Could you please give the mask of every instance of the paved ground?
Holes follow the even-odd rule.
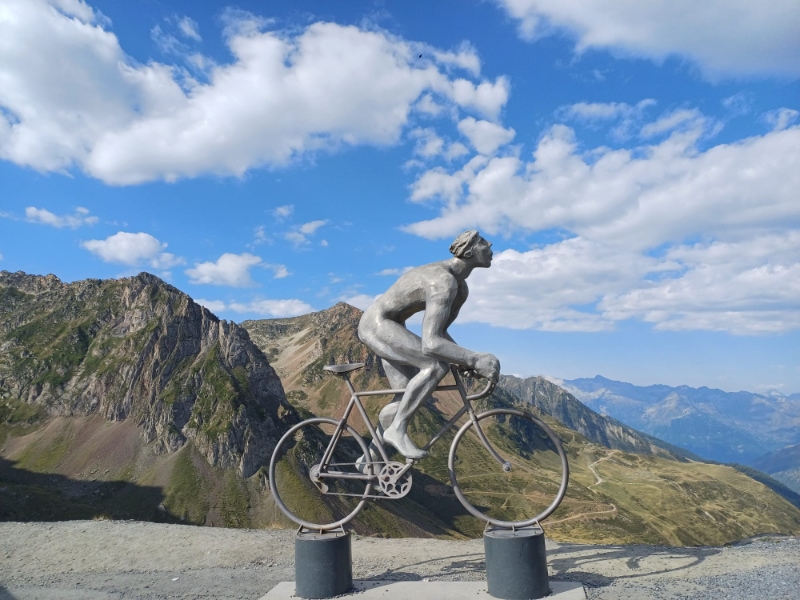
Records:
[[[281,581],[294,581],[293,531],[240,530],[133,522],[79,521],[50,523],[0,523],[0,600],[234,599],[259,600]],[[582,582],[590,600],[673,600],[677,598],[705,598],[777,600],[797,600],[800,587],[800,538],[767,537],[738,545],[719,548],[670,548],[647,546],[594,546],[548,543],[548,564],[551,580]],[[486,578],[482,541],[357,538],[353,540],[353,579],[372,581],[481,581]]]

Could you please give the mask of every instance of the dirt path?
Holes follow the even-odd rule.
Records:
[[[588,486],[588,490],[606,481],[596,472],[595,466],[599,463],[608,460],[620,451],[616,450],[612,450],[609,454],[588,465],[588,469],[592,472],[596,479],[595,483]]]
[[[294,581],[293,530],[240,530],[133,522],[76,521],[49,523],[0,523],[0,600],[86,600],[173,599],[258,600],[280,581]],[[680,597],[711,598],[720,596],[702,596],[705,589],[718,593],[720,578],[748,576],[763,579],[765,570],[782,570],[784,582],[800,582],[800,538],[768,538],[748,544],[722,548],[667,548],[647,546],[595,546],[548,543],[548,561],[552,580],[580,581],[586,586],[590,600],[672,599]],[[482,540],[458,541],[422,539],[386,539],[353,537],[353,574],[355,579],[478,581],[486,579]],[[795,596],[765,593],[761,598],[796,600]],[[737,582],[736,590],[747,589]],[[797,586],[787,588],[793,595]]]

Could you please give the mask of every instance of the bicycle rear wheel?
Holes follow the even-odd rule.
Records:
[[[323,456],[330,443],[339,421],[327,418],[312,418],[293,426],[277,443],[270,462],[269,473],[270,489],[278,507],[289,519],[306,528],[318,530],[336,529],[352,520],[364,506],[372,485],[368,481],[318,476]],[[328,466],[328,472],[356,474],[355,462],[360,455],[367,453],[367,446],[363,439],[352,427],[347,424],[332,453]]]
[[[524,411],[513,409],[495,409],[476,415],[479,426],[491,446],[504,461],[499,463],[483,444],[471,420],[461,427],[451,443],[448,464],[452,486],[458,499],[471,514],[498,527],[524,527],[540,522],[556,510],[565,495],[569,478],[569,468],[566,454],[558,437],[543,421]]]

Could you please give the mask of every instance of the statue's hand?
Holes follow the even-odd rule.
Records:
[[[489,353],[479,353],[475,364],[474,371],[482,377],[490,380],[494,383],[498,382],[500,370],[500,364],[498,359],[493,355]]]

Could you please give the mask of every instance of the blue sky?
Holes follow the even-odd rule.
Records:
[[[800,10],[797,0],[597,1],[580,4],[551,0],[403,2],[240,2],[236,4],[163,1],[0,0],[0,270],[56,275],[65,281],[128,276],[144,270],[157,274],[228,320],[293,316],[346,301],[363,308],[407,267],[446,258],[450,241],[464,229],[477,228],[494,243],[495,263],[470,277],[471,296],[451,334],[465,346],[499,355],[505,373],[573,378],[598,374],[643,385],[661,383],[789,393],[800,391]]]

